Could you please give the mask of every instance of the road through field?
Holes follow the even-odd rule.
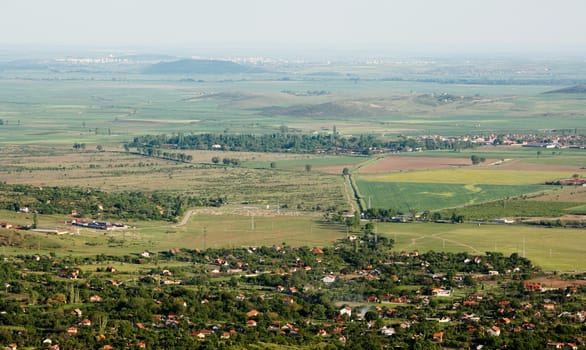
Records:
[[[177,227],[184,226],[189,220],[192,215],[196,214],[196,210],[189,210],[184,216],[180,222],[176,225],[174,226]]]
[[[356,194],[354,193],[354,189],[349,175],[346,175],[345,178],[345,185],[344,185],[346,197],[351,209],[351,213],[354,213],[356,210],[356,200],[353,198],[356,198]]]

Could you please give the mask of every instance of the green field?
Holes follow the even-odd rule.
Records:
[[[509,255],[515,252],[524,255],[542,269],[550,271],[584,271],[586,267],[586,261],[583,257],[586,253],[586,236],[583,229],[560,229],[513,225],[440,224],[427,223],[403,224],[384,224],[378,223],[376,226],[379,233],[396,240],[395,251],[441,251],[458,252],[465,251],[471,254],[480,254],[490,251],[497,251]]]
[[[501,170],[497,167],[492,169],[479,168],[479,169],[458,168],[454,169],[441,169],[421,171],[398,172],[378,175],[372,175],[360,174],[359,179],[371,182],[399,182],[422,183],[459,184],[473,185],[478,184],[503,185],[541,185],[548,181],[568,178],[574,174],[567,171],[533,171]]]
[[[568,214],[580,215],[584,215],[586,207],[575,202],[557,202],[527,200],[521,199],[504,199],[476,205],[471,205],[458,209],[457,213],[467,218],[471,218],[474,220],[493,220],[497,218],[514,217],[518,218],[529,217],[541,217],[545,218],[556,217],[561,217]],[[443,217],[450,217],[452,213],[450,209],[440,211]],[[570,221],[573,219],[564,219]]]
[[[413,209],[420,212],[426,210],[434,210],[457,207],[492,201],[499,199],[519,196],[530,193],[543,192],[552,188],[545,186],[523,185],[468,185],[453,183],[427,183],[405,182],[383,182],[367,181],[359,179],[356,182],[360,190],[361,197],[365,203],[370,202],[371,207],[397,209],[403,212],[408,212]]]
[[[579,95],[541,94],[556,87],[539,85],[514,85],[450,84],[382,80],[370,78],[357,83],[343,77],[320,77],[286,70],[281,74],[267,74],[243,76],[146,76],[135,72],[51,73],[12,72],[0,77],[0,116],[6,123],[0,127],[0,144],[29,143],[59,143],[84,142],[89,144],[126,141],[136,135],[152,133],[263,133],[279,132],[281,126],[304,132],[329,132],[335,124],[339,133],[346,136],[370,133],[387,136],[432,134],[457,135],[516,132],[525,133],[546,133],[552,129],[573,129],[586,123],[586,118],[582,112],[586,106],[586,100]],[[283,91],[307,91],[324,90],[330,92],[323,96],[292,95]],[[380,67],[373,71],[366,67],[352,67],[362,75],[385,74]],[[443,93],[458,97],[447,102],[440,99]],[[185,78],[202,80],[196,84],[185,82]],[[283,75],[290,75],[289,80],[282,80]],[[289,110],[277,109],[295,107]]]
[[[451,150],[440,150],[417,152],[412,152],[404,154],[398,154],[395,156],[414,157],[460,158],[469,159],[473,154],[488,160],[502,160],[509,159],[521,160],[525,163],[551,165],[571,165],[582,166],[585,162],[584,157],[586,153],[583,149],[538,149],[529,147],[513,146],[492,146],[488,145],[469,149],[463,149],[456,152]],[[536,154],[539,150],[540,154]]]
[[[66,225],[67,218],[60,216],[39,216],[39,228],[57,229],[68,233],[60,236],[24,231],[13,232],[1,229],[3,237],[24,238],[24,242],[17,247],[3,247],[0,252],[8,254],[33,254],[39,251],[45,253],[56,251],[66,255],[93,255],[98,254],[115,255],[136,254],[145,250],[160,251],[176,248],[202,249],[207,248],[253,246],[284,244],[295,246],[322,246],[331,244],[334,240],[345,237],[346,231],[342,225],[328,224],[322,221],[318,215],[303,215],[282,211],[272,213],[260,212],[252,206],[248,211],[237,206],[238,213],[226,207],[217,210],[203,209],[201,214],[193,215],[185,225],[175,225],[170,223],[149,221],[141,222],[129,222],[130,229],[110,231],[89,230]],[[32,224],[32,214],[21,214],[0,210],[1,219],[17,225]]]
[[[98,152],[89,149],[83,152],[75,152],[65,147],[35,146],[27,145],[15,147],[5,147],[6,152],[0,154],[0,180],[12,184],[29,184],[39,186],[76,186],[100,189],[109,192],[130,190],[159,191],[187,194],[204,198],[216,198],[221,197],[232,203],[244,203],[257,206],[278,205],[293,209],[313,210],[318,207],[323,208],[335,207],[342,210],[348,207],[344,192],[344,185],[340,170],[330,174],[317,171],[305,172],[302,165],[299,171],[288,171],[284,169],[255,169],[243,167],[226,167],[221,165],[215,166],[211,164],[211,156],[236,157],[246,162],[273,158],[280,164],[301,155],[239,153],[229,152],[189,151],[194,158],[194,163],[188,164],[124,153],[113,147],[111,152]],[[302,159],[298,162],[305,165],[306,159]],[[346,163],[353,159],[349,158],[341,163]],[[332,163],[337,162],[336,158],[332,158]]]
[[[331,170],[343,167],[351,168],[368,160],[368,157],[358,156],[306,156],[306,159],[296,159],[276,161],[248,161],[243,163],[243,167],[256,168],[270,168],[272,163],[274,163],[275,167],[279,169],[296,170],[301,170],[305,171],[305,166],[310,164],[311,170],[315,170],[325,172],[331,172]],[[337,173],[341,174],[341,170]]]
[[[30,254],[56,252],[61,255],[83,256],[100,254],[113,255],[137,254],[146,251],[162,251],[174,248],[235,247],[283,244],[294,246],[327,246],[337,239],[345,237],[345,227],[324,223],[316,217],[281,215],[274,216],[221,214],[195,214],[184,227],[160,222],[140,222],[130,223],[136,227],[127,230],[106,232],[82,229],[78,231],[74,228],[61,224],[59,228],[70,231],[74,235],[55,236],[23,231],[19,235],[2,229],[2,237],[24,237],[24,241],[13,247],[2,246],[2,254]],[[430,251],[467,252],[471,254],[483,254],[488,251],[497,251],[507,255],[514,253],[523,254],[541,268],[551,271],[586,271],[586,261],[582,258],[586,252],[586,237],[582,229],[548,228],[521,225],[412,223],[406,224],[376,223],[376,232],[395,240],[394,251]],[[56,227],[56,222],[64,222],[57,217],[43,217],[40,222],[44,226]],[[10,219],[16,219],[11,213],[0,212]]]

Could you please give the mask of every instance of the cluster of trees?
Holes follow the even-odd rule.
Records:
[[[475,155],[472,155],[471,158],[470,158],[473,165],[478,165],[476,164],[484,163],[486,160],[486,158]]]
[[[281,92],[296,96],[318,96],[329,95],[330,93],[329,91],[325,90],[307,90],[303,92],[301,92],[290,90],[282,90]]]
[[[155,192],[151,193],[136,191],[129,191],[109,193],[95,189],[75,187],[40,187],[28,185],[13,185],[2,183],[0,189],[3,195],[0,199],[0,208],[18,211],[21,207],[26,207],[41,214],[69,214],[74,210],[81,216],[108,219],[128,219],[175,220],[177,216],[183,215],[185,208],[192,206],[204,206],[209,205],[208,200],[190,196]]]
[[[192,155],[180,152],[172,152],[164,151],[158,148],[148,147],[137,147],[136,152],[142,155],[159,158],[177,161],[184,162],[189,162],[193,160],[193,156]],[[128,147],[125,147],[126,150],[129,151]]]
[[[248,134],[233,135],[229,134],[194,134],[186,135],[181,133],[172,135],[147,135],[135,137],[132,142],[128,143],[126,147],[135,147],[147,150],[151,148],[153,152],[167,144],[171,144],[179,149],[190,149],[209,150],[218,149],[234,151],[267,152],[283,152],[314,153],[318,151],[334,152],[338,150],[351,150],[358,153],[367,154],[374,149],[385,149],[391,151],[401,151],[409,149],[458,149],[469,148],[473,146],[470,142],[445,140],[425,139],[417,139],[402,137],[393,141],[385,140],[372,135],[366,135],[343,137],[336,133],[326,134],[298,134],[282,132],[278,133],[260,135]]]
[[[221,160],[223,165],[228,165],[236,166],[240,165],[240,160],[236,158],[224,158]],[[218,164],[220,163],[220,158],[216,156],[213,156],[211,160],[213,164]]]

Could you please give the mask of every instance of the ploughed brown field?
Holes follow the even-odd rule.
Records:
[[[574,202],[581,203],[586,202],[586,187],[565,186],[565,187],[557,191],[549,193],[546,193],[540,196],[531,199],[537,201],[556,202]]]
[[[546,275],[544,276],[536,277],[531,279],[527,281],[528,283],[539,284],[546,288],[565,288],[569,286],[582,286],[586,285],[586,280],[563,280],[560,276],[554,275]]]

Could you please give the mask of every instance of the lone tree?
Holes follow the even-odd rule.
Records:
[[[472,155],[470,158],[473,165],[477,165],[477,164],[485,162],[487,160],[483,157],[480,157],[476,155]]]
[[[350,171],[349,169],[345,167],[346,168],[343,168],[342,174],[345,175],[349,175]]]
[[[220,162],[220,158],[218,157],[212,157],[211,161],[215,164],[218,164]]]
[[[305,171],[307,172],[311,172],[312,169],[312,165],[310,164],[306,164],[305,167]]]

